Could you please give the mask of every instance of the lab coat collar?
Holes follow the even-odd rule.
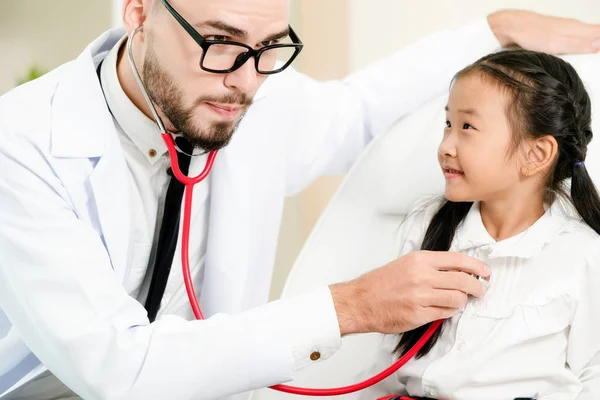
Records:
[[[117,28],[106,32],[88,46],[78,58],[63,67],[63,74],[55,91],[52,102],[52,139],[51,152],[54,157],[77,158],[89,158],[103,156],[108,132],[114,131],[115,127],[104,97],[96,71],[97,65],[125,33],[123,29]]]
[[[104,59],[101,72],[101,81],[106,101],[113,116],[116,124],[120,125],[123,132],[134,144],[150,165],[155,165],[168,150],[160,131],[153,119],[145,115],[131,100],[124,91],[118,78],[117,67],[119,52],[126,44],[127,36],[123,36],[111,50]],[[150,154],[153,149],[157,154]]]
[[[463,222],[458,228],[450,250],[461,252],[476,248],[483,248],[488,250],[489,258],[510,257],[531,258],[538,254],[546,244],[551,242],[562,233],[573,230],[577,223],[577,219],[569,218],[565,202],[557,200],[550,207],[546,207],[545,213],[532,225],[524,231],[515,236],[498,242],[489,235],[482,221],[479,202],[474,203]]]

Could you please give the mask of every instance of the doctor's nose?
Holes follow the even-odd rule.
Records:
[[[243,93],[253,94],[257,91],[259,82],[258,73],[254,65],[253,58],[249,58],[244,64],[234,71],[225,75],[224,82],[225,86],[229,88],[234,88]]]

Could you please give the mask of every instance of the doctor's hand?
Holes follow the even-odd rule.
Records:
[[[439,319],[449,318],[465,305],[469,295],[479,298],[485,296],[485,286],[470,274],[486,278],[490,277],[490,269],[483,262],[461,253],[416,251],[349,282],[335,284],[330,287],[342,335],[373,332],[386,333],[402,333]]]
[[[543,15],[532,12],[517,10],[502,10],[488,16],[488,24],[502,46],[517,45],[521,48],[553,54],[594,53],[600,51],[600,25],[594,24],[589,24],[573,19],[562,18]]]

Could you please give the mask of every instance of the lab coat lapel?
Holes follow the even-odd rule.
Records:
[[[100,159],[90,178],[90,182],[96,205],[105,245],[110,256],[113,268],[121,281],[125,281],[129,260],[128,253],[130,248],[129,244],[131,226],[130,215],[131,215],[129,193],[130,188],[126,173],[127,168],[117,136],[108,141],[106,152]]]
[[[239,141],[233,140],[229,146],[218,154],[213,168],[211,184],[211,200],[204,281],[200,297],[200,303],[206,318],[219,312],[234,313],[240,311],[245,289],[246,274],[251,263],[251,231],[249,211],[252,207],[251,203],[251,179],[252,163],[247,160],[248,147],[244,146],[244,140]],[[261,235],[257,230],[254,235]]]
[[[89,207],[96,206],[97,210],[90,210],[89,214],[100,223],[100,232],[115,271],[121,280],[125,279],[128,262],[129,235],[130,229],[127,168],[112,117],[107,107],[96,72],[97,58],[110,49],[122,36],[123,30],[113,30],[104,34],[89,46],[74,62],[59,83],[53,98],[52,109],[52,156],[63,159],[88,159],[94,167],[89,179],[92,197]],[[77,169],[75,162],[68,162],[64,166]],[[65,171],[72,177],[80,172],[75,170],[71,172]]]

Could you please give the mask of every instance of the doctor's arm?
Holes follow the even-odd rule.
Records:
[[[187,321],[175,316],[165,316],[153,323],[149,323],[146,311],[141,304],[127,294],[112,267],[101,237],[90,225],[79,219],[70,203],[69,195],[53,171],[51,158],[22,136],[8,134],[0,129],[0,301],[0,307],[25,343],[47,368],[76,393],[86,399],[205,398],[214,399],[291,380],[295,372],[314,363],[311,356],[314,351],[320,353],[320,360],[326,359],[338,349],[341,335],[365,332],[401,332],[446,316],[450,308],[460,308],[465,292],[482,297],[483,289],[477,281],[463,273],[453,285],[457,290],[434,290],[437,281],[450,275],[436,271],[456,268],[459,264],[467,271],[480,275],[486,274],[482,263],[470,258],[449,256],[432,260],[423,255],[408,256],[350,282],[321,288],[301,296],[274,302],[236,315],[217,315],[205,321]],[[388,309],[399,310],[391,316]]]
[[[503,46],[515,44],[528,49],[558,54],[594,52],[600,50],[600,25],[593,25],[570,19],[552,17],[524,11],[509,10],[497,12],[458,29],[438,31],[406,46],[384,59],[354,73],[345,79],[321,82],[292,70],[277,78],[281,83],[279,90],[275,93],[272,108],[277,110],[277,118],[286,124],[284,134],[289,138],[288,171],[288,190],[290,194],[297,193],[320,175],[345,173],[372,138],[387,131],[399,120],[429,100],[447,92],[454,74],[479,58]]]
[[[218,315],[205,321],[186,321],[176,316],[166,316],[150,325],[143,306],[127,294],[114,271],[98,232],[78,218],[70,204],[69,196],[51,166],[53,160],[46,157],[41,150],[21,136],[7,134],[0,129],[0,307],[24,342],[49,370],[80,396],[86,399],[213,399],[291,380],[295,371],[314,363],[309,356],[317,346],[324,358],[337,349],[340,334],[330,293],[326,288],[287,301],[275,302],[238,315]],[[0,370],[10,370],[9,361],[0,357]]]
[[[569,334],[567,352],[567,363],[570,368],[583,384],[583,391],[578,395],[577,400],[590,400],[600,398],[600,284],[600,241],[596,241],[593,250],[586,256],[587,264],[585,269],[577,278],[577,286],[573,291],[574,295],[573,304],[573,315]]]

